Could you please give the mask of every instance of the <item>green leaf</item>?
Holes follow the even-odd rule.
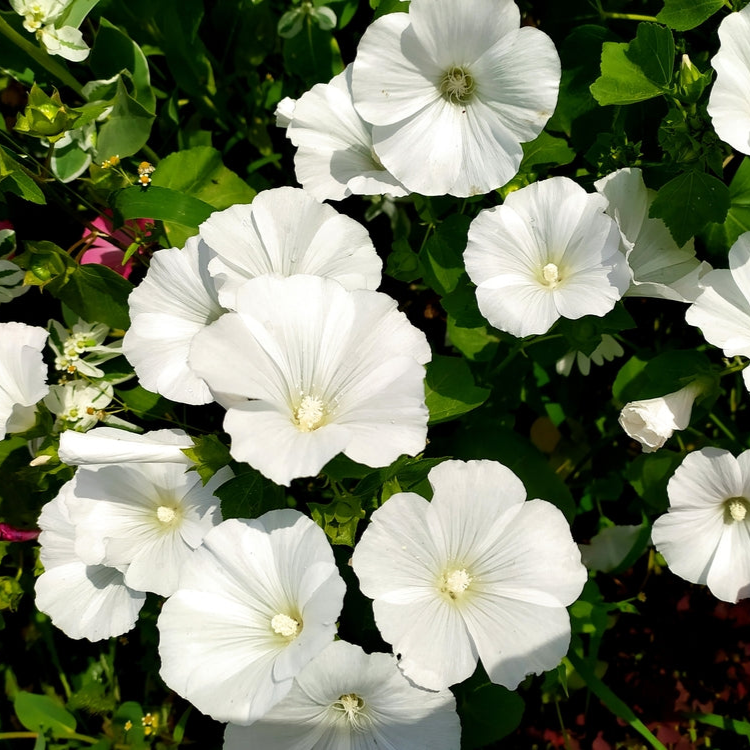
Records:
[[[552,136],[548,133],[543,131],[539,136],[532,141],[523,144],[523,158],[519,171],[524,172],[531,171],[534,167],[545,164],[562,166],[571,163],[576,156],[576,152],[569,147],[565,139]]]
[[[215,473],[225,466],[229,465],[232,459],[227,446],[219,440],[218,436],[211,434],[203,436],[192,436],[194,447],[183,449],[183,453],[194,462],[196,471],[205,485]]]
[[[478,407],[490,396],[490,390],[476,386],[469,366],[463,358],[441,356],[436,355],[428,365],[425,385],[426,395],[425,399],[430,415],[429,424],[435,424],[453,419]]]
[[[424,247],[419,254],[419,259],[424,271],[424,279],[427,284],[440,295],[448,294],[455,289],[460,279],[465,273],[463,258],[463,252],[466,248],[468,228],[471,222],[470,217],[464,215],[454,214],[439,225],[432,236],[426,242]]]
[[[664,0],[664,7],[656,16],[658,21],[677,31],[685,31],[695,28],[701,24],[725,5],[724,0]]]
[[[677,176],[662,186],[650,207],[649,216],[663,219],[678,246],[682,246],[710,222],[723,222],[726,218],[730,203],[730,192],[726,185],[716,178],[705,173],[692,170]]]
[[[222,210],[239,203],[251,203],[257,192],[223,164],[220,152],[212,147],[200,146],[171,154],[159,162],[157,170],[153,174],[151,189],[158,186],[170,189],[201,200],[216,209]]]
[[[622,105],[643,101],[658,96],[662,93],[661,88],[650,80],[636,63],[632,62],[627,56],[628,44],[605,42],[602,49],[601,66],[601,76],[590,86],[590,91],[599,104],[603,106],[615,104]]]
[[[96,79],[110,79],[126,70],[131,74],[134,88],[134,97],[147,113],[155,112],[155,96],[151,85],[148,63],[142,50],[130,37],[104,18],[100,18],[98,30],[93,48],[88,61]]]
[[[136,187],[125,188],[117,193],[114,200],[114,208],[123,220],[141,218],[152,219],[181,224],[195,229],[213,213],[214,208],[203,201],[167,188],[152,186],[146,190]]]
[[[470,327],[461,326],[449,315],[447,321],[447,336],[451,344],[470,360],[475,361],[488,361],[494,358],[500,339],[489,325]]]
[[[750,737],[750,722],[741,720],[736,720],[716,714],[692,713],[687,713],[686,717],[714,727],[726,730],[731,731],[741,736]]]
[[[46,204],[44,193],[19,162],[12,158],[4,148],[0,147],[0,193],[12,193],[28,201],[39,204]]]
[[[346,496],[338,498],[327,504],[308,503],[313,520],[323,529],[332,544],[354,547],[357,526],[360,520],[366,516],[361,504],[361,499],[355,496]]]
[[[354,493],[365,501],[379,495],[383,486],[391,480],[397,479],[402,492],[414,489],[424,481],[432,468],[445,460],[444,458],[413,458],[406,456],[402,456],[389,466],[371,473],[357,484]]]
[[[114,155],[123,157],[135,154],[146,144],[151,131],[151,127],[155,116],[134,98],[129,94],[122,77],[119,77],[112,111],[107,120],[100,128],[97,140],[97,159],[102,161]]]
[[[628,59],[639,67],[649,80],[664,90],[668,89],[672,83],[674,66],[675,50],[674,41],[670,30],[654,23],[639,23],[637,30],[636,37],[628,46],[625,53]]]
[[[730,184],[729,189],[730,205],[725,221],[721,223],[708,223],[703,236],[709,250],[717,253],[727,252],[741,234],[750,230],[750,157],[745,157]]]
[[[643,499],[651,511],[661,513],[667,512],[669,504],[667,493],[667,483],[683,459],[683,455],[665,450],[661,450],[655,453],[642,454],[629,464],[625,471],[625,477],[639,496]]]
[[[420,278],[423,274],[418,255],[411,248],[407,240],[403,239],[399,239],[393,242],[392,249],[388,256],[386,266],[385,273],[395,279],[405,282],[410,282]]]
[[[110,268],[97,264],[76,265],[65,284],[54,295],[87,322],[102,322],[112,328],[126,330],[130,326],[129,312],[127,300],[133,289],[133,285]]]
[[[17,716],[22,725],[31,731],[45,733],[49,732],[54,738],[64,738],[75,732],[76,726],[75,717],[63,708],[58,702],[47,696],[34,694],[24,691],[18,691],[14,701],[14,708]]]
[[[287,508],[286,495],[284,489],[269,480],[257,471],[248,467],[248,471],[235,477],[222,485],[216,491],[216,495],[221,501],[222,518],[255,518],[270,510]]]
[[[145,419],[156,419],[164,416],[172,407],[171,403],[159,395],[147,390],[139,385],[137,385],[126,390],[115,389],[115,394],[127,407],[131,411],[140,418]]]
[[[284,64],[287,71],[297,75],[309,86],[319,82],[326,82],[343,70],[343,63],[337,42],[330,31],[323,31],[307,17],[303,32],[291,38],[284,40],[283,49]]]
[[[72,0],[55,24],[58,29],[64,26],[70,26],[77,29],[92,9],[97,5],[100,0]]]
[[[198,34],[204,14],[204,0],[160,0],[154,6],[156,19],[160,29],[160,45],[165,54],[171,72],[179,87],[188,93],[199,98],[216,95],[216,84],[213,69],[204,44]]]
[[[474,750],[492,745],[515,730],[520,725],[525,705],[523,700],[517,693],[499,685],[491,683],[480,666],[471,678],[455,687],[457,710],[461,719],[462,731],[461,746],[463,750]]]

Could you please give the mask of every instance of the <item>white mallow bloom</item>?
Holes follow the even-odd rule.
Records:
[[[123,571],[125,583],[132,589],[168,596],[175,591],[180,570],[207,532],[221,522],[220,502],[214,494],[215,489],[234,475],[227,467],[221,468],[204,486],[197,472],[188,471],[185,463],[142,463],[132,462],[119,465],[81,466],[76,473],[68,503],[70,517],[76,528],[76,554],[87,564],[115,567]]]
[[[183,453],[183,449],[194,448],[194,443],[182,429],[167,429],[138,434],[126,430],[109,427],[99,427],[84,433],[66,431],[61,434],[58,454],[61,461],[70,465],[86,465],[132,463],[152,463],[163,462],[192,464],[191,460]]]
[[[689,324],[700,328],[703,335],[708,342],[722,349],[727,357],[741,356],[750,357],[750,231],[740,236],[730,249],[728,257],[729,269],[713,270],[701,279],[702,291],[686,312],[686,319]],[[742,373],[746,387],[750,391],[750,369],[746,368]]]
[[[167,685],[214,719],[246,725],[258,720],[291,691],[294,678],[334,637],[346,587],[334,562],[333,552],[322,530],[311,520],[295,510],[276,510],[252,520],[227,520],[211,531],[183,567],[178,589],[165,604],[159,617],[161,674]]]
[[[704,389],[703,384],[697,380],[677,391],[660,397],[630,402],[623,407],[618,421],[625,432],[640,443],[644,453],[650,453],[660,449],[676,430],[684,430],[689,424],[694,402]]]
[[[245,461],[279,484],[289,484],[293,478],[316,475],[329,460],[342,451],[354,461],[375,467],[387,466],[402,454],[415,455],[425,448],[428,414],[424,401],[424,365],[432,356],[424,334],[412,325],[386,294],[365,290],[348,291],[334,280],[300,275],[287,278],[265,276],[248,281],[236,292],[236,311],[225,315],[194,337],[189,366],[207,382],[218,401],[228,408],[223,428],[232,436],[231,453],[236,460]]]
[[[190,237],[184,249],[173,248],[158,250],[152,257],[148,274],[128,298],[131,325],[123,340],[123,353],[132,365],[143,387],[177,402],[192,404],[210,403],[213,399],[205,382],[194,374],[188,365],[189,347],[194,335],[226,312],[219,302],[214,280],[208,273],[208,263],[214,256],[210,249],[201,243],[199,237]]]
[[[281,275],[308,274],[331,277],[350,289],[362,288],[375,289],[380,284],[382,263],[364,227],[357,222],[320,203],[300,189],[283,187],[259,193],[252,204],[240,204],[213,214],[201,225],[199,235],[189,239],[182,250],[174,248],[156,251],[145,279],[129,296],[131,326],[123,339],[123,350],[145,388],[178,402],[193,404],[207,404],[214,399],[206,383],[189,365],[188,357],[193,336],[234,307],[234,298],[238,287],[248,279],[267,274]]]
[[[209,264],[209,271],[216,280],[222,305],[233,309],[233,293],[246,280],[266,274],[285,276],[308,274],[335,279],[348,289],[377,289],[381,280],[382,263],[365,228],[355,220],[339,213],[329,205],[320,203],[300,188],[282,187],[260,192],[250,204],[239,204],[211,215],[199,228],[201,238],[216,256]]]
[[[540,133],[555,108],[561,72],[559,59],[552,40],[538,29],[527,26],[520,28],[520,12],[512,0],[412,0],[408,13],[391,13],[374,21],[361,39],[353,66],[352,87],[354,106],[363,119],[372,125],[373,148],[381,164],[409,190],[427,195],[467,196],[486,193],[505,184],[517,173],[523,156],[521,144],[532,140]]]
[[[447,690],[436,692],[425,691],[409,683],[399,670],[394,656],[383,653],[366,654],[361,648],[343,641],[337,641],[330,644],[305,667],[296,679],[288,695],[262,718],[249,726],[227,725],[223,750],[246,750],[250,748],[272,748],[276,750],[380,750],[385,747],[403,750],[456,750],[460,744],[460,726],[453,695]]]
[[[719,52],[712,58],[711,63],[717,74],[709,98],[708,111],[715,129],[720,138],[742,153],[750,155],[750,6],[746,6],[743,10],[728,15],[721,23],[718,31],[720,43]]]
[[[54,624],[70,638],[96,641],[121,635],[133,628],[146,597],[145,593],[131,589],[125,585],[122,571],[103,565],[87,565],[75,551],[75,527],[71,521],[67,504],[70,499],[75,503],[73,489],[74,479],[62,486],[59,495],[43,507],[38,523],[42,532],[39,537],[41,561],[46,571],[37,579],[35,586],[37,608],[49,616]]]
[[[319,200],[341,200],[352,194],[366,195],[387,194],[397,197],[407,195],[408,191],[380,163],[373,149],[372,127],[359,116],[353,106],[351,92],[351,64],[327,84],[317,84],[298,99],[286,132],[287,136],[297,148],[295,156],[295,171],[298,180],[309,193]]]
[[[44,329],[18,322],[0,323],[0,439],[4,438],[6,434],[28,430],[34,425],[36,418],[36,404],[50,391],[47,382],[47,368],[43,360],[42,353],[48,334]]]
[[[553,669],[566,654],[570,639],[570,623],[566,607],[577,599],[588,576],[561,510],[541,499],[527,501],[524,486],[510,469],[494,461],[446,461],[430,471],[428,478],[435,491],[431,503],[414,493],[397,493],[375,512],[353,554],[352,564],[364,594],[372,599],[376,623],[383,637],[401,657],[398,665],[413,683],[437,691],[467,678],[475,671],[478,657],[492,681],[514,690],[527,674]]]
[[[636,168],[625,168],[610,174],[594,183],[598,192],[605,196],[609,203],[606,213],[616,219],[622,234],[627,259],[633,274],[633,281],[625,296],[655,297],[682,302],[693,302],[700,290],[699,279],[712,269],[710,265],[695,258],[694,242],[691,238],[682,248],[678,247],[662,219],[648,217],[648,212],[656,193],[645,186],[641,170]]]
[[[276,118],[276,127],[287,128],[291,122],[293,118],[296,105],[296,100],[289,97],[283,97],[278,103],[274,113]]]
[[[508,195],[503,205],[481,211],[470,226],[464,259],[468,275],[477,286],[477,301],[481,312],[494,327],[520,337],[547,332],[559,318],[577,319],[587,315],[603,316],[611,310],[630,285],[631,273],[620,248],[620,235],[616,222],[604,213],[608,203],[601,195],[588,193],[569,178],[555,177],[530,185]]]
[[[750,596],[750,467],[750,451],[743,452],[736,458],[727,451],[714,448],[705,448],[700,451],[688,454],[669,481],[667,488],[670,505],[668,513],[657,519],[652,530],[652,540],[673,573],[693,583],[707,584],[714,596],[731,603]]]

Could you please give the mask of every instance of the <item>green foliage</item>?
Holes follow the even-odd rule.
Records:
[[[193,437],[194,447],[183,449],[183,453],[195,463],[194,469],[199,474],[204,486],[218,470],[230,464],[231,456],[228,447],[214,434],[207,435]]]
[[[725,220],[719,223],[708,223],[705,227],[703,236],[709,249],[718,254],[726,252],[741,234],[750,230],[750,158],[745,157],[740,165],[729,186],[729,206]]]
[[[28,201],[39,204],[44,204],[46,200],[43,192],[20,163],[10,156],[4,148],[0,145],[0,192],[5,193],[12,193]]]
[[[435,356],[427,366],[426,387],[426,403],[430,413],[430,424],[435,424],[457,418],[461,415],[478,407],[487,400],[491,390],[476,386],[471,372],[464,359],[453,357]]]
[[[244,471],[217,488],[216,495],[221,499],[222,518],[256,518],[268,511],[287,507],[286,495],[283,489],[266,478],[257,471],[248,467],[243,467]]]
[[[664,0],[664,8],[657,14],[657,20],[671,28],[677,31],[685,31],[695,28],[708,19],[726,4],[722,0]]]
[[[730,193],[726,185],[713,176],[696,171],[690,170],[672,179],[660,189],[649,210],[649,216],[660,218],[664,221],[678,246],[684,245],[688,240],[706,227],[711,222],[723,222],[727,215],[730,204]]]
[[[46,695],[37,695],[24,691],[19,691],[16,695],[14,701],[14,709],[19,720],[28,730],[46,733],[55,738],[66,738],[74,733],[77,725],[75,717],[67,711],[56,701]]]

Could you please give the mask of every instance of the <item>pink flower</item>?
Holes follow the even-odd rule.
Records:
[[[14,225],[8,220],[0,220],[0,230],[9,229],[14,229]]]
[[[39,536],[40,532],[38,529],[30,530],[26,530],[18,529],[5,523],[0,523],[0,541],[21,542],[33,540]]]
[[[95,263],[107,266],[127,279],[130,275],[134,265],[131,258],[123,265],[122,260],[125,252],[110,240],[110,238],[126,247],[134,241],[134,237],[141,235],[152,220],[148,219],[129,220],[125,222],[125,227],[114,231],[110,215],[108,211],[106,216],[100,215],[90,223],[97,231],[93,232],[87,227],[82,236],[82,240],[94,234],[94,238],[80,257],[80,264]]]

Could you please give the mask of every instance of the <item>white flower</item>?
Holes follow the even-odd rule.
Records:
[[[46,48],[48,53],[52,55],[58,55],[71,62],[82,62],[88,57],[90,50],[84,41],[80,30],[69,26],[57,27],[49,25],[43,27],[37,33],[38,38]]]
[[[145,593],[132,590],[125,585],[123,575],[118,569],[101,565],[87,566],[75,552],[75,528],[70,519],[67,503],[72,496],[74,479],[62,487],[57,497],[45,505],[37,523],[42,531],[40,538],[40,559],[46,570],[37,580],[35,586],[37,608],[49,616],[55,626],[61,629],[68,637],[76,639],[85,638],[96,641],[121,635],[133,628],[146,597]]]
[[[592,362],[598,366],[602,366],[605,361],[613,361],[615,357],[623,356],[624,350],[618,341],[608,334],[602,334],[600,342],[590,355],[586,355],[581,351],[573,351],[569,352],[556,362],[555,368],[558,374],[569,376],[575,361],[582,375],[587,376],[590,372]]]
[[[190,344],[196,333],[221,316],[225,311],[219,302],[214,280],[208,273],[208,263],[215,255],[196,237],[190,237],[184,249],[173,248],[158,250],[152,257],[148,274],[128,298],[131,325],[123,340],[123,353],[134,368],[143,387],[178,402],[190,404],[210,403],[213,399],[205,382],[194,374],[187,364]]]
[[[334,280],[302,275],[287,278],[264,276],[246,282],[237,293],[236,313],[226,314],[194,338],[190,358],[191,368],[208,383],[218,401],[229,408],[223,426],[232,438],[231,453],[237,460],[245,461],[279,484],[288,484],[296,477],[315,476],[331,458],[343,451],[350,459],[376,467],[388,465],[403,453],[414,455],[425,448],[428,414],[424,402],[424,365],[432,355],[424,334],[409,323],[388,295],[365,290],[348,291]]]
[[[44,403],[51,412],[57,416],[56,429],[72,429],[83,432],[91,428],[99,422],[108,418],[104,410],[111,402],[113,398],[113,389],[111,384],[103,382],[92,384],[82,380],[75,380],[59,385],[52,385],[44,399]]]
[[[35,405],[50,391],[47,382],[47,369],[42,357],[42,351],[48,335],[44,329],[16,322],[0,323],[0,440],[8,433],[27,431],[34,425],[36,417]]]
[[[324,532],[308,518],[293,509],[268,512],[256,520],[227,520],[207,535],[203,544],[184,565],[178,590],[165,604],[159,617],[161,674],[166,684],[201,710],[219,720],[246,725],[261,718],[290,691],[294,678],[334,637],[345,590]]]
[[[232,295],[243,281],[265,274],[288,276],[295,274],[310,274],[335,279],[348,289],[375,289],[380,285],[382,264],[365,228],[354,220],[319,202],[300,188],[283,187],[260,192],[250,204],[240,204],[213,214],[200,227],[200,236],[217,257],[210,262],[209,269],[220,290],[220,300],[225,307],[233,307]]]
[[[326,84],[317,84],[298,99],[286,132],[287,136],[298,149],[295,155],[295,168],[297,179],[309,193],[319,200],[341,200],[352,194],[367,195],[388,193],[393,196],[404,196],[409,192],[382,166],[373,150],[371,126],[363,121],[354,108],[351,95],[351,65]]]
[[[409,190],[423,194],[465,196],[486,193],[508,182],[518,171],[522,157],[521,143],[531,141],[540,133],[555,108],[560,80],[560,62],[553,43],[543,32],[529,26],[520,28],[520,12],[512,0],[412,0],[408,14],[392,13],[375,20],[362,37],[353,66],[352,86],[354,106],[365,121],[372,124],[373,147],[383,166]]]
[[[468,275],[477,286],[477,300],[481,312],[494,327],[520,337],[547,332],[559,318],[577,319],[587,315],[603,316],[611,310],[629,286],[631,277],[626,261],[619,249],[620,235],[616,222],[604,213],[607,201],[599,194],[589,194],[567,177],[554,177],[528,186],[510,194],[503,205],[481,211],[471,224],[464,259]]]
[[[655,521],[652,532],[652,540],[672,571],[677,575],[693,583],[707,584],[713,594],[724,601],[735,602],[750,595],[750,451],[745,451],[735,458],[728,451],[712,448],[705,448],[688,455],[669,481],[667,488],[670,502],[669,512]]]
[[[722,349],[727,357],[733,357],[739,355],[750,357],[750,231],[740,236],[729,251],[729,269],[713,270],[701,279],[702,291],[686,312],[686,319],[689,324],[700,328],[705,339],[710,343]],[[746,369],[742,372],[746,387],[750,390],[750,370]]]
[[[283,97],[278,103],[274,112],[277,127],[287,128],[293,119],[296,101],[290,97]]]
[[[633,273],[633,283],[624,296],[655,297],[683,302],[692,302],[699,293],[699,279],[711,269],[710,265],[696,259],[693,238],[680,248],[676,244],[663,221],[657,218],[649,218],[649,208],[657,192],[646,188],[640,169],[619,169],[594,183],[598,192],[605,196],[610,204],[605,212],[616,220],[623,236],[627,259]]]
[[[750,155],[750,7],[746,6],[743,10],[727,15],[719,26],[720,50],[711,60],[711,65],[716,71],[717,75],[709,97],[708,111],[715,129],[720,138],[742,153]]]
[[[81,32],[76,28],[69,26],[56,27],[56,24],[73,0],[10,0],[13,10],[24,17],[23,27],[31,33],[35,33],[40,42],[45,46],[49,54],[58,55],[70,61],[79,62],[86,59],[90,51],[83,39]]]
[[[435,491],[431,502],[413,493],[395,493],[373,516],[354,552],[352,563],[364,594],[373,598],[375,621],[383,637],[401,657],[399,666],[410,680],[428,689],[441,689],[470,677],[479,657],[491,680],[513,690],[527,674],[554,668],[566,654],[570,639],[570,621],[565,607],[577,599],[588,576],[563,514],[546,500],[527,500],[522,482],[506,467],[493,461],[446,461],[430,471],[428,478]]]
[[[55,368],[67,374],[77,373],[88,378],[102,378],[104,374],[99,365],[121,354],[121,342],[117,341],[107,345],[102,345],[110,330],[107,325],[99,323],[91,324],[79,319],[70,331],[55,320],[50,321],[51,334],[49,343],[55,354]]]
[[[30,33],[36,33],[44,25],[54,23],[63,13],[73,0],[10,0],[13,10],[24,17],[23,27]]]
[[[662,447],[675,430],[684,430],[689,424],[694,401],[703,391],[702,383],[695,381],[677,391],[660,397],[630,402],[623,407],[618,421],[625,432],[640,443],[644,453],[651,453]]]
[[[232,477],[232,472],[226,467],[217,472],[204,487],[197,472],[188,472],[185,463],[132,463],[118,465],[82,466],[76,473],[68,504],[70,516],[76,528],[76,552],[83,561],[90,565],[102,564],[123,570],[125,583],[134,590],[149,591],[165,596],[171,595],[176,588],[180,570],[211,528],[221,522],[219,501],[214,495],[214,489]]]
[[[153,431],[142,434],[137,434],[121,429],[106,427],[99,427],[84,433],[66,431],[61,434],[58,454],[61,461],[69,465],[86,465],[132,463],[152,463],[163,462],[191,464],[190,459],[183,453],[183,449],[194,447],[194,443],[184,431],[178,429]]]
[[[460,725],[455,709],[455,701],[450,691],[429,692],[412,685],[402,675],[393,656],[382,653],[365,654],[361,648],[343,641],[336,641],[314,658],[297,677],[288,695],[261,719],[247,727],[229,724],[225,736],[224,750],[246,750],[251,747],[285,750],[375,750],[392,747],[401,750],[456,750],[460,744]]]

